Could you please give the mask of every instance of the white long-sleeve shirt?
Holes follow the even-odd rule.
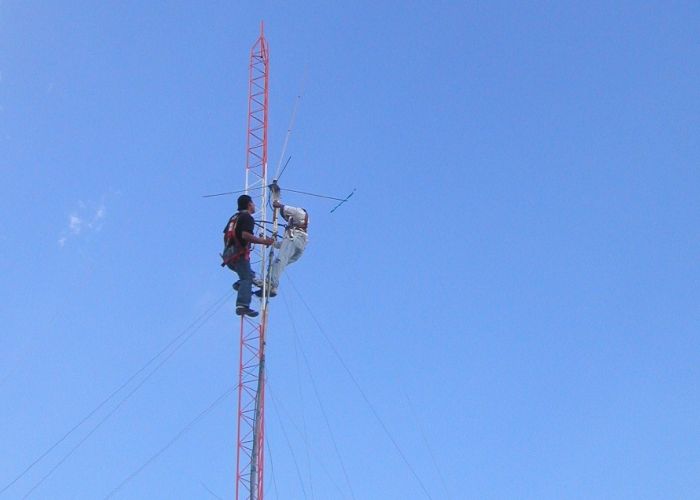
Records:
[[[308,225],[308,213],[304,209],[286,205],[282,206],[282,213],[283,217],[288,223],[290,231],[301,231],[306,232],[306,230],[301,228]]]

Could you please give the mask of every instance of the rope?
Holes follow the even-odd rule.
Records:
[[[297,460],[287,433],[279,413],[277,406],[277,402],[271,389],[269,379],[269,375],[267,378],[267,388],[273,402],[273,407],[280,423],[283,435],[288,446],[296,469],[297,474],[302,490],[304,498],[308,498],[302,477]]]
[[[418,420],[410,398],[406,392],[404,394],[408,402],[408,405],[411,412],[413,418],[417,426],[420,431],[422,438],[431,458],[433,464],[439,477],[443,487],[445,491],[445,498],[452,499],[448,489],[440,468],[438,466],[436,458],[430,445],[423,428],[420,424]]]
[[[401,449],[385,423],[369,400],[366,394],[340,354],[324,330],[292,280],[288,273],[286,273],[287,278],[312,318],[324,338],[329,345],[341,364],[360,393],[376,419],[409,470],[418,483],[425,494],[430,500],[432,497]]]
[[[317,462],[318,466],[328,479],[333,485],[335,487],[341,498],[345,499],[346,497],[342,490],[340,489],[338,485],[333,479],[331,475],[327,469],[324,461],[314,456]],[[274,402],[280,407],[275,409],[275,415],[281,424],[281,413],[286,412],[284,406],[278,401]],[[295,423],[288,415],[284,415],[287,419],[293,428],[299,435],[303,435],[302,432]],[[268,387],[269,390],[269,384]]]
[[[266,435],[265,437],[267,453],[268,454],[271,472],[272,478],[272,482],[274,487],[275,497],[279,500],[279,489],[277,484],[276,477],[274,469],[274,465],[271,447]]]
[[[238,388],[238,383],[227,389],[212,402],[206,409],[202,411],[184,427],[167,443],[138,468],[130,474],[103,499],[106,500],[112,497],[129,482],[153,462],[185,434],[200,420],[210,412],[228,396]],[[215,496],[216,495],[207,488],[207,490]]]
[[[299,358],[300,344],[298,336],[296,334],[295,326],[292,319],[292,324],[295,335],[294,338],[295,363],[297,375],[297,380],[301,382],[298,385],[299,400],[300,404],[303,436],[306,454],[307,465],[309,476],[309,481],[312,499],[314,498],[313,483],[313,479],[311,475],[311,462],[309,450],[310,450],[305,413],[306,404],[305,404],[303,387],[301,383],[302,378],[301,374]],[[283,296],[286,307],[289,313],[289,306],[285,296]]]
[[[1,491],[4,491],[18,480],[84,423],[147,368],[157,359],[181,339],[180,343],[174,347],[172,351],[123,398],[67,453],[27,492],[23,498],[27,498],[91,436],[142,386],[215,314],[232,294],[227,292],[170,342],[106,398],[93,410],[48,449],[7,486]],[[191,329],[191,333],[186,333]]]
[[[212,496],[220,500],[225,500],[219,496],[215,493],[202,481],[200,481],[201,486],[205,488]]]
[[[335,438],[330,425],[328,417],[319,394],[317,386],[311,371],[308,359],[303,349],[301,351],[312,385],[313,390],[322,413],[323,417],[334,447],[335,452],[340,464],[345,479],[347,483],[351,498],[355,499],[354,493],[351,484],[348,473],[341,455]],[[286,306],[295,336],[295,340],[299,340],[298,332],[291,311],[289,304],[285,296],[284,298],[285,306]]]

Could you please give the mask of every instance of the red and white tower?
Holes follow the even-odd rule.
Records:
[[[265,335],[267,319],[267,299],[264,293],[260,306],[260,314],[256,319],[241,315],[240,335],[237,447],[236,454],[236,500],[262,500],[264,496],[264,479],[265,365]],[[258,220],[266,220],[267,204],[268,114],[269,51],[261,23],[260,35],[251,50],[249,70],[249,97],[246,166],[245,175],[245,193],[252,196],[258,210]],[[251,266],[258,276],[265,277],[267,255],[264,247],[256,246],[251,253]]]

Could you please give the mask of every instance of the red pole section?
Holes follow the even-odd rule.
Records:
[[[260,304],[261,314],[255,318],[243,316],[240,323],[240,338],[236,465],[236,500],[263,500],[264,442],[264,368],[265,328],[267,313],[267,298],[262,298]],[[253,197],[258,211],[256,217],[266,220],[267,174],[267,159],[269,87],[269,51],[261,23],[260,36],[253,45],[250,52],[245,176],[245,192]],[[266,258],[264,247],[255,245],[251,254],[251,267],[258,272],[258,276],[264,276]]]

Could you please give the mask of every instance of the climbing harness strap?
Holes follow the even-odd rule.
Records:
[[[239,213],[235,213],[229,220],[223,232],[224,234],[224,251],[221,255],[222,259],[221,267],[226,266],[233,270],[233,266],[241,257],[249,261],[250,250],[250,246],[248,245],[243,246],[236,236],[235,232],[238,221]]]

